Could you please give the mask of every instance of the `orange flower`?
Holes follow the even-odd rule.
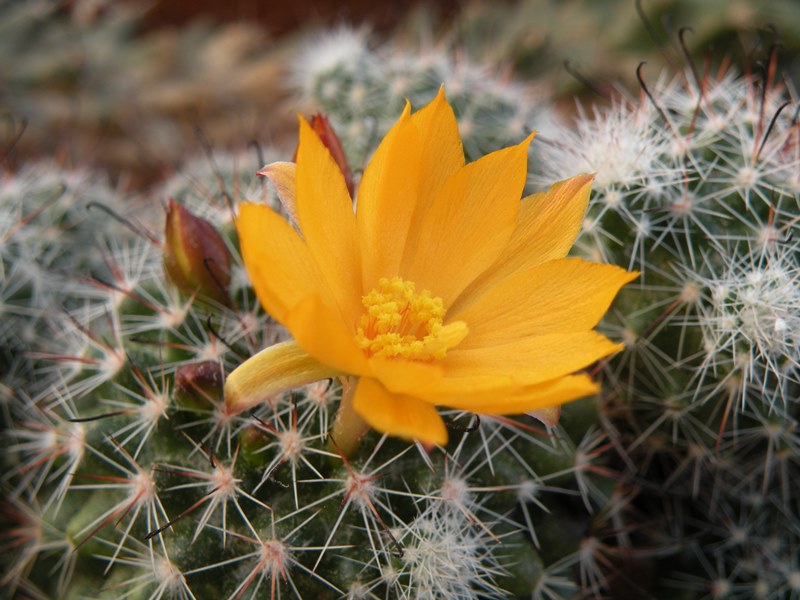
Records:
[[[225,385],[226,404],[232,413],[249,408],[279,391],[330,376],[351,376],[334,430],[335,440],[352,445],[361,419],[376,430],[408,439],[444,445],[448,432],[435,406],[440,405],[486,414],[513,414],[540,410],[597,392],[597,386],[587,375],[574,373],[622,348],[593,329],[621,287],[638,275],[616,267],[565,257],[579,231],[587,205],[592,176],[582,175],[555,184],[550,190],[520,200],[526,178],[529,139],[466,165],[455,117],[442,91],[430,104],[412,115],[408,106],[377,149],[360,182],[355,213],[341,170],[312,128],[301,118],[297,164],[282,170],[283,194],[294,209],[297,230],[265,205],[243,204],[237,222],[242,252],[258,298],[266,310],[292,333],[294,340],[265,349],[230,374]]]

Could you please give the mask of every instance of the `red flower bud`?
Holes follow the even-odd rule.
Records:
[[[197,293],[202,297],[213,300],[225,305],[230,305],[230,299],[227,291],[231,276],[231,267],[229,254],[221,236],[209,222],[192,214],[186,207],[170,199],[168,206],[166,218],[164,254],[164,264],[167,275],[176,286],[187,295]]]
[[[224,375],[220,366],[216,361],[203,361],[182,365],[177,369],[174,381],[174,399],[179,405],[195,408],[208,408],[222,401]]]

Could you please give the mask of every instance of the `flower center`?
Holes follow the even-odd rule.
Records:
[[[443,320],[446,313],[442,299],[432,295],[427,289],[417,293],[414,283],[398,277],[380,279],[377,286],[361,298],[365,310],[357,324],[356,341],[368,356],[427,361],[444,358],[448,349],[458,344],[466,334],[466,325],[461,322],[444,325]]]

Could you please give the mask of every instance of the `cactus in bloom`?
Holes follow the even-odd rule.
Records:
[[[450,439],[445,447],[411,443],[369,430],[349,455],[329,439],[345,389],[337,377],[265,396],[248,412],[232,412],[223,395],[226,377],[242,362],[289,335],[257,302],[233,224],[245,200],[266,204],[292,220],[292,210],[257,172],[268,162],[292,159],[292,149],[203,156],[170,179],[163,187],[164,210],[141,211],[144,199],[129,198],[96,175],[36,163],[0,180],[2,306],[4,467],[2,476],[0,588],[18,598],[394,598],[792,598],[800,589],[798,504],[798,248],[800,165],[796,101],[776,78],[726,73],[697,75],[693,70],[649,84],[639,100],[624,98],[539,135],[531,184],[540,187],[583,171],[597,173],[576,253],[642,272],[639,280],[625,287],[602,327],[627,348],[596,370],[602,393],[564,406],[557,424],[551,414],[477,417],[454,409],[441,409]],[[359,166],[388,126],[390,99],[354,117],[357,96],[334,93],[322,104],[354,165]],[[512,84],[513,111],[493,100],[481,115],[480,128],[462,132],[473,158],[521,133],[537,111]],[[369,54],[362,99],[387,93],[386,73],[405,73],[430,86],[412,101],[429,100],[451,71],[434,81],[412,54],[403,70],[379,62],[404,59],[403,54]],[[456,111],[484,102],[486,85],[451,90]],[[350,86],[341,71],[327,86]]]
[[[544,424],[532,416],[478,418],[454,409],[442,412],[452,439],[446,447],[431,447],[369,432],[347,458],[329,438],[343,386],[334,378],[273,395],[249,414],[231,411],[223,396],[223,380],[242,360],[287,337],[286,331],[259,307],[243,266],[233,222],[244,197],[283,210],[267,181],[254,179],[261,162],[253,151],[229,160],[223,155],[198,160],[192,174],[166,183],[163,225],[134,211],[138,204],[111,187],[96,184],[70,195],[58,183],[49,197],[45,183],[78,178],[70,172],[38,179],[21,172],[3,179],[3,195],[15,198],[5,229],[3,282],[12,282],[33,252],[53,260],[37,264],[46,287],[16,286],[6,305],[18,307],[14,331],[29,325],[33,332],[21,350],[29,366],[4,374],[3,587],[16,597],[239,598],[277,597],[526,597],[538,589],[573,589],[574,563],[553,558],[552,549],[536,537],[554,534],[543,517],[545,507],[572,504],[579,510],[568,517],[573,534],[560,545],[574,555],[591,515],[585,511],[608,491],[597,459],[603,440],[585,403],[566,408],[560,426],[543,412]]]

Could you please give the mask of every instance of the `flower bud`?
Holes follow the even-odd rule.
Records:
[[[209,222],[192,214],[186,207],[170,199],[167,211],[165,232],[164,265],[169,278],[184,294],[191,295],[197,293],[201,297],[227,305],[231,304],[227,289],[231,276],[230,258],[222,237]]]
[[[196,409],[207,409],[221,403],[222,399],[224,378],[221,366],[216,361],[204,361],[195,363],[185,364],[177,369],[174,381],[174,398],[177,404],[186,407]]]
[[[253,466],[262,468],[268,463],[270,458],[269,454],[264,451],[269,442],[265,436],[264,432],[255,425],[247,425],[241,432],[239,438],[239,443],[242,457]]]

